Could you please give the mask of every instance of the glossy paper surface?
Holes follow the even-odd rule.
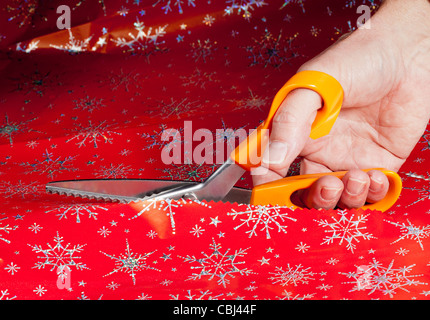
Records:
[[[358,15],[348,1],[199,1],[71,1],[72,29],[59,31],[56,26],[58,1],[7,1],[0,10],[0,299],[428,299],[430,294],[430,247],[429,130],[425,133],[400,171],[404,187],[399,201],[387,212],[292,210],[281,207],[256,207],[245,205],[166,200],[132,205],[99,202],[45,194],[45,183],[55,180],[106,178],[166,179],[202,181],[218,166],[214,149],[214,164],[196,164],[192,155],[199,141],[188,144],[186,137],[202,127],[212,133],[213,145],[227,141],[232,130],[253,129],[266,117],[274,95],[305,61],[313,57],[355,26]],[[182,162],[169,165],[162,163],[161,152],[167,146],[181,148]],[[170,128],[178,131],[175,139],[162,141],[162,132]],[[237,185],[251,189],[250,176],[245,176]],[[289,173],[298,174],[296,162]]]

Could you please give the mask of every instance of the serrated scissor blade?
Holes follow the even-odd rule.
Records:
[[[52,193],[63,194],[71,196],[109,201],[118,201],[123,203],[127,203],[153,199],[163,199],[168,197],[164,195],[172,195],[172,191],[177,190],[192,189],[199,186],[199,183],[192,182],[161,180],[133,179],[94,179],[92,180],[75,180],[51,182],[46,185],[46,190]],[[233,188],[221,201],[226,202],[249,203],[251,196],[251,190],[239,188]],[[183,195],[182,191],[177,194]]]

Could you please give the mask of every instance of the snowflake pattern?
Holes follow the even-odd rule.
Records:
[[[159,200],[150,199],[142,203],[142,209],[135,215],[130,219],[134,219],[140,216],[146,212],[156,210],[159,212],[165,212],[169,220],[173,235],[176,233],[176,224],[174,216],[175,212],[174,210],[185,203],[184,199],[177,201],[171,199]]]
[[[197,62],[203,61],[205,63],[211,58],[213,54],[217,49],[217,42],[209,39],[204,40],[198,39],[198,40],[190,44],[192,49],[190,55],[196,63]]]
[[[18,92],[22,92],[26,95],[34,93],[38,96],[43,97],[46,90],[60,84],[60,83],[54,81],[54,79],[58,77],[53,76],[51,71],[40,71],[39,69],[35,69],[34,71],[22,73],[21,72],[20,77],[12,79],[16,82],[17,89],[14,89]],[[28,53],[36,49],[37,45],[35,46],[30,43],[25,51]]]
[[[4,290],[0,290],[0,300],[12,300],[18,298],[15,296],[9,296],[10,294],[8,291],[8,289]]]
[[[246,132],[264,118],[278,86],[304,62],[312,57],[314,46],[330,45],[345,33],[356,29],[355,10],[362,3],[374,7],[379,0],[346,0],[322,5],[319,11],[307,0],[268,1],[264,0],[164,0],[112,2],[81,0],[72,5],[72,21],[85,23],[68,30],[58,30],[46,35],[42,13],[52,11],[48,2],[32,0],[9,0],[5,7],[6,27],[0,30],[0,42],[6,63],[0,63],[3,76],[0,97],[0,299],[172,299],[209,300],[278,299],[282,300],[335,299],[428,299],[430,295],[430,259],[427,252],[430,247],[429,175],[427,171],[430,142],[428,127],[402,167],[403,192],[398,202],[385,214],[347,209],[343,214],[335,210],[292,210],[274,205],[260,208],[234,203],[161,200],[126,204],[93,199],[78,199],[44,192],[45,184],[53,180],[93,179],[165,179],[203,181],[218,167],[221,151],[205,149],[205,154],[217,158],[216,165],[190,159],[198,141],[186,142],[184,119],[193,121],[193,131],[203,128],[211,133],[213,144],[224,145],[224,159],[239,139],[230,139],[240,130]],[[181,148],[180,162],[169,165],[160,159],[161,150]],[[56,289],[68,270],[72,271],[72,288]],[[168,127],[180,134],[166,142],[160,139]],[[34,31],[24,40],[16,39],[13,34],[28,28]],[[289,175],[301,174],[299,157],[290,167]],[[245,174],[238,182],[239,187],[251,187],[251,176]]]
[[[245,263],[245,261],[237,261],[246,255],[248,248],[244,249],[237,249],[234,253],[230,253],[230,249],[225,250],[223,254],[221,251],[221,244],[217,243],[212,238],[212,243],[210,246],[210,253],[206,253],[202,252],[203,258],[196,258],[193,254],[192,256],[188,255],[186,257],[182,257],[184,261],[193,264],[190,268],[199,272],[191,274],[188,280],[194,280],[206,278],[207,276],[209,281],[217,277],[217,284],[226,287],[230,282],[230,278],[234,278],[236,274],[241,275],[248,275],[252,273],[252,270],[245,268],[239,269],[240,265]]]
[[[253,38],[253,43],[245,47],[246,52],[249,54],[248,57],[251,61],[249,66],[263,65],[264,68],[270,66],[278,70],[283,65],[300,56],[297,52],[294,46],[294,40],[298,37],[298,33],[295,34],[287,38],[283,37],[282,29],[277,36],[266,29],[264,34],[258,39]]]
[[[430,150],[430,129],[426,129],[422,136],[422,138],[419,143],[424,145],[422,149],[420,150],[423,151]]]
[[[207,178],[213,173],[216,168],[216,165],[207,165],[203,163],[201,164],[182,164],[178,165],[174,164],[171,165],[167,168],[161,170],[165,175],[161,176],[161,178],[166,179],[177,181],[181,181],[202,182]]]
[[[96,173],[96,176],[100,178],[107,179],[111,179],[126,178],[133,170],[130,166],[122,164],[123,163],[117,164],[115,165],[111,163],[109,166],[101,166],[100,170]]]
[[[50,271],[52,271],[59,267],[74,267],[78,270],[89,269],[85,264],[81,262],[76,261],[82,258],[75,254],[82,252],[85,245],[73,245],[73,246],[69,243],[63,245],[64,240],[57,231],[57,235],[54,238],[55,245],[49,244],[48,242],[46,250],[42,245],[32,245],[28,244],[32,249],[35,253],[42,254],[36,257],[43,260],[36,262],[33,268],[42,269],[46,267],[51,267]]]
[[[338,240],[340,246],[346,241],[346,248],[353,253],[357,243],[362,239],[365,240],[369,240],[376,237],[369,233],[362,233],[367,228],[365,224],[367,220],[368,215],[361,215],[357,213],[350,213],[346,210],[337,210],[337,215],[341,216],[338,219],[333,215],[330,220],[326,219],[314,220],[322,227],[328,229],[324,231],[332,234],[325,237],[323,242],[320,244],[331,244]]]
[[[108,129],[112,126],[106,123],[106,121],[102,121],[97,125],[93,124],[90,119],[88,126],[83,126],[82,124],[78,124],[73,130],[77,133],[72,137],[66,140],[66,143],[71,142],[69,141],[75,140],[79,142],[75,143],[80,147],[84,146],[88,142],[92,144],[94,148],[98,148],[98,143],[101,141],[105,143],[112,144],[112,135],[120,135],[122,134]]]
[[[397,293],[397,290],[401,290],[409,292],[407,287],[427,284],[414,279],[423,275],[409,275],[415,265],[406,266],[398,268],[394,268],[394,259],[386,267],[375,259],[365,268],[366,280],[365,285],[363,285],[363,268],[357,267],[357,271],[346,273],[339,273],[354,281],[344,282],[346,284],[352,284],[355,286],[349,291],[369,290],[368,295],[370,295],[376,291],[379,291],[391,298]]]
[[[420,202],[430,199],[430,175],[427,171],[426,176],[414,173],[415,172],[408,172],[410,173],[406,173],[406,176],[416,179],[416,181],[424,181],[429,182],[429,183],[419,187],[405,187],[405,189],[414,190],[412,191],[417,191],[419,196],[417,200],[412,202],[411,203],[407,205],[407,207],[412,206]]]
[[[131,251],[129,244],[126,238],[126,248],[125,253],[122,253],[117,256],[100,251],[104,255],[115,261],[115,268],[109,273],[104,276],[108,276],[118,272],[124,272],[129,274],[132,279],[134,286],[136,283],[136,273],[143,270],[149,270],[161,271],[151,266],[146,262],[147,258],[155,252],[155,251],[143,254],[136,254]]]
[[[219,83],[220,83],[220,80],[216,77],[217,73],[216,71],[211,72],[205,71],[200,70],[202,69],[196,68],[195,68],[191,74],[184,75],[179,77],[183,81],[182,86],[185,88],[191,88],[189,89],[195,88],[206,89],[208,84]]]
[[[4,268],[6,271],[12,275],[13,275],[17,272],[19,271],[20,267],[15,264],[12,262]]]
[[[204,230],[201,226],[198,226],[197,224],[191,229],[190,233],[194,236],[198,238],[205,232],[205,228]]]
[[[306,12],[305,8],[304,3],[306,0],[284,0],[284,2],[280,8],[280,9],[284,9],[287,6],[292,3],[298,4],[304,14]]]
[[[42,297],[47,291],[47,289],[41,285],[38,285],[33,291],[34,293],[40,297]]]
[[[166,151],[179,146],[184,143],[181,136],[182,132],[181,130],[177,130],[172,128],[166,129],[162,126],[159,130],[155,130],[151,133],[143,132],[140,137],[144,139],[145,147],[144,145],[143,150],[149,150],[155,148],[161,149],[166,148]],[[168,141],[164,141],[162,138],[164,134],[172,138]]]
[[[44,228],[39,225],[35,223],[34,224],[28,227],[28,229],[35,233],[36,234]]]
[[[63,205],[57,208],[45,211],[45,213],[55,212],[60,221],[62,218],[67,219],[68,215],[76,217],[76,223],[80,223],[82,216],[88,215],[88,218],[92,218],[97,221],[98,210],[102,210],[107,211],[108,209],[102,206],[98,205],[89,205],[76,204],[72,205]]]
[[[249,239],[253,236],[257,236],[257,231],[264,231],[266,239],[271,239],[270,231],[276,227],[278,232],[287,233],[286,228],[288,227],[283,223],[287,220],[294,222],[298,220],[289,216],[288,212],[281,210],[286,207],[274,206],[260,206],[246,205],[246,209],[242,211],[232,210],[234,211],[227,213],[228,216],[232,216],[233,220],[237,218],[242,222],[233,229],[237,230],[243,226],[250,227],[250,229],[244,233],[249,234]]]
[[[299,294],[294,295],[292,292],[289,292],[285,290],[282,293],[282,297],[276,297],[280,300],[301,300],[312,299],[315,295],[315,293],[301,295]]]
[[[37,182],[25,183],[20,180],[14,183],[10,181],[5,181],[0,184],[0,193],[6,198],[11,198],[16,197],[24,199],[29,196],[36,196],[40,191],[40,186]]]
[[[183,12],[183,0],[158,0],[151,6],[155,7],[159,5],[161,2],[161,8],[164,12],[164,14],[169,14],[167,13],[172,12],[172,6],[176,6],[178,10],[178,11],[181,15]],[[189,8],[191,6],[193,7],[197,6],[195,4],[196,0],[187,0],[187,4]]]
[[[189,115],[194,113],[198,111],[200,105],[198,101],[189,101],[188,96],[179,100],[172,99],[171,97],[169,102],[161,101],[155,108],[162,118],[175,117],[178,119],[181,119],[183,114],[186,114],[188,118]]]
[[[54,154],[46,149],[42,156],[43,160],[36,159],[32,162],[24,162],[19,165],[28,168],[28,170],[24,172],[27,174],[37,173],[41,175],[45,175],[51,179],[57,176],[60,172],[72,172],[78,170],[72,167],[72,162],[75,160],[76,156],[69,156],[63,157],[61,156],[55,157]]]
[[[290,285],[297,286],[300,284],[307,284],[310,280],[314,280],[313,275],[314,277],[314,272],[312,272],[310,267],[306,268],[301,265],[301,264],[293,266],[288,263],[286,267],[276,267],[274,272],[268,272],[274,276],[269,277],[273,284],[279,284],[282,286],[286,286]]]
[[[75,54],[83,52],[88,50],[90,41],[91,41],[92,37],[91,35],[83,40],[80,40],[76,39],[71,30],[72,29],[68,29],[69,38],[69,42],[63,45],[49,45],[52,47],[59,50],[68,52],[71,54]]]
[[[252,11],[256,8],[262,7],[263,5],[267,5],[267,3],[261,0],[227,0],[226,2],[227,6],[224,10],[224,15],[230,15],[234,13],[236,11],[238,15],[242,15],[242,16],[245,20],[249,21],[252,16]]]
[[[188,288],[187,293],[184,297],[185,298],[189,300],[219,300],[225,295],[223,294],[213,294],[210,290],[194,292]],[[180,294],[170,294],[170,298],[173,300],[182,300],[184,299],[180,297]]]
[[[142,22],[138,21],[134,23],[134,27],[137,32],[136,36],[130,32],[128,35],[131,39],[127,39],[123,37],[120,37],[110,40],[115,43],[117,47],[122,48],[126,48],[130,52],[134,54],[141,54],[148,58],[152,55],[157,52],[162,52],[166,50],[163,47],[164,41],[160,40],[166,33],[167,25],[157,27],[157,28],[150,27],[145,30],[145,26]]]
[[[111,71],[108,78],[104,77],[99,83],[103,84],[107,83],[110,86],[111,90],[116,91],[122,88],[127,92],[129,92],[131,87],[136,90],[141,88],[139,84],[139,78],[140,74],[133,71],[126,72],[121,67],[119,71]]]
[[[35,130],[28,127],[28,124],[33,121],[37,119],[35,118],[25,121],[18,122],[10,120],[8,115],[6,114],[4,118],[3,124],[0,124],[0,137],[5,137],[8,141],[11,146],[13,146],[13,139],[16,135],[24,133],[36,132],[40,133],[40,131]]]
[[[75,105],[74,110],[77,110],[86,111],[89,113],[93,113],[93,111],[98,110],[106,106],[103,102],[103,99],[94,98],[90,98],[88,95],[84,97],[76,100],[72,100]],[[90,123],[90,127],[91,125],[91,121],[89,121]]]
[[[235,100],[236,106],[233,110],[252,110],[256,109],[260,111],[267,107],[270,101],[271,100],[267,97],[264,98],[257,95],[249,88],[248,89],[249,95],[248,97],[243,99]]]
[[[400,223],[398,223],[386,220],[385,221],[397,227],[399,227],[402,234],[398,239],[392,242],[392,244],[400,241],[404,239],[408,239],[415,240],[419,245],[422,250],[424,250],[423,244],[422,241],[430,236],[430,225],[422,226],[417,226],[413,225],[407,218],[407,224],[406,222]]]
[[[0,241],[1,240],[9,244],[10,242],[11,241],[3,237],[1,232],[8,234],[13,228],[8,225],[10,224],[3,225],[1,222],[9,218],[7,217],[3,217],[5,218],[0,218]]]
[[[8,21],[14,21],[18,26],[20,28],[27,25],[34,25],[34,19],[37,17],[43,19],[45,22],[47,18],[40,12],[39,3],[35,0],[14,0],[6,4],[4,8],[10,16],[8,17]]]
[[[22,45],[21,47],[21,42],[18,42],[16,46],[16,51],[20,51],[22,52],[29,53],[37,49],[39,44],[40,40],[36,40],[38,41],[32,41],[26,45]]]

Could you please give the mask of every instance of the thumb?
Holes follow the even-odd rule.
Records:
[[[263,155],[262,166],[270,170],[267,174],[260,176],[255,176],[255,182],[259,184],[272,181],[275,173],[283,178],[286,175],[291,164],[301,152],[310,136],[311,127],[316,115],[317,111],[322,105],[322,100],[319,94],[309,89],[296,89],[288,94],[286,98],[282,103],[275,115],[272,122],[272,127],[270,135],[269,144]]]

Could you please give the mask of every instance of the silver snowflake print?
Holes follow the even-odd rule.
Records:
[[[430,129],[426,129],[422,136],[422,137],[419,142],[420,143],[424,144],[423,149],[422,147],[421,151],[430,150]]]
[[[269,66],[279,70],[285,63],[289,64],[291,60],[299,57],[300,55],[296,49],[294,43],[299,34],[297,33],[289,37],[284,37],[281,30],[277,37],[266,29],[264,34],[258,39],[253,38],[253,43],[243,48],[249,53],[248,57],[251,61],[249,66],[263,65],[265,68]]]
[[[107,121],[103,121],[98,124],[93,124],[90,119],[87,126],[83,126],[82,124],[78,124],[74,129],[76,133],[74,136],[66,140],[66,143],[75,140],[79,142],[75,143],[80,147],[85,146],[87,142],[91,143],[94,148],[98,148],[98,143],[102,142],[112,144],[112,135],[120,135],[122,134],[108,129],[112,126],[104,123]]]
[[[193,164],[189,164],[185,163],[180,165],[172,164],[168,167],[160,170],[165,174],[161,178],[177,181],[187,181],[202,182],[214,172],[217,166],[218,165]]]
[[[422,226],[417,226],[413,225],[407,218],[407,223],[403,222],[404,223],[399,223],[386,220],[383,220],[395,226],[400,228],[401,236],[396,240],[392,242],[392,244],[400,241],[404,239],[406,239],[415,240],[419,245],[422,250],[424,250],[422,240],[428,238],[430,235],[430,225]]]
[[[139,54],[145,56],[148,60],[149,57],[157,52],[165,52],[167,49],[163,47],[164,41],[160,40],[166,33],[167,25],[157,27],[157,28],[150,27],[145,30],[145,27],[143,23],[139,21],[134,22],[134,27],[137,32],[137,34],[128,33],[128,35],[131,39],[127,40],[126,38],[120,37],[110,40],[115,43],[117,47],[129,49],[127,50],[133,54]]]
[[[281,10],[285,8],[288,5],[292,3],[298,4],[302,10],[303,13],[305,13],[305,9],[304,4],[305,0],[284,0],[284,2],[280,8]]]
[[[58,268],[70,267],[74,267],[78,270],[85,269],[89,269],[85,264],[81,262],[76,261],[82,258],[76,255],[84,250],[85,245],[71,245],[70,243],[64,244],[62,243],[64,242],[63,237],[59,236],[58,231],[57,234],[54,238],[54,245],[47,243],[47,247],[45,248],[41,245],[33,245],[27,244],[33,249],[31,250],[35,252],[42,255],[38,255],[37,258],[42,260],[36,262],[33,268],[42,269],[46,267],[51,267],[50,272]]]
[[[114,179],[121,178],[126,178],[128,174],[129,174],[134,170],[129,166],[127,166],[123,164],[119,164],[115,165],[111,163],[109,166],[102,166],[99,171],[99,172],[96,173],[97,177],[103,178],[106,179],[110,178]]]
[[[203,41],[199,39],[195,42],[191,43],[191,51],[189,55],[193,58],[195,62],[199,62],[202,61],[206,64],[207,60],[211,59],[212,57],[213,52],[217,50],[217,43],[216,41],[212,41],[209,39],[203,40]]]
[[[37,173],[41,175],[46,174],[51,180],[59,173],[64,171],[71,172],[76,171],[76,168],[71,167],[71,163],[75,160],[76,156],[71,156],[63,157],[59,156],[57,157],[47,150],[42,154],[43,160],[35,159],[33,163],[28,162],[24,163],[20,163],[20,166],[28,167],[29,169],[24,173],[27,174]]]
[[[420,285],[426,285],[428,284],[414,279],[423,275],[411,275],[410,273],[415,265],[415,264],[398,268],[394,268],[394,260],[391,261],[389,265],[385,267],[375,259],[364,269],[362,265],[357,267],[357,271],[346,273],[340,273],[353,281],[345,282],[343,284],[353,284],[354,286],[349,292],[369,290],[368,295],[372,294],[377,291],[389,296],[392,299],[399,289],[409,293],[408,287]],[[365,282],[363,286],[364,275],[365,277]]]
[[[170,294],[171,300],[186,300],[184,299],[193,300],[219,300],[224,297],[224,293],[219,294],[215,295],[209,290],[205,290],[205,291],[200,290],[197,292],[192,292],[192,290],[187,290],[187,295],[183,296],[185,297],[180,297],[180,294],[175,294],[177,295]]]
[[[237,106],[232,110],[248,110],[253,109],[253,110],[257,109],[260,111],[262,111],[264,107],[265,109],[270,101],[271,100],[267,97],[259,97],[258,95],[254,94],[250,88],[248,88],[249,93],[249,97],[235,100]]]
[[[163,12],[166,14],[170,12],[172,12],[172,6],[176,6],[178,10],[178,11],[181,15],[183,12],[183,4],[184,0],[158,0],[151,6],[155,7],[161,3],[162,7],[160,8],[165,11]],[[190,8],[190,6],[195,7],[195,1],[197,0],[187,0],[187,4]]]
[[[13,183],[9,181],[5,181],[1,184],[0,185],[0,192],[5,198],[9,198],[18,197],[23,199],[27,196],[30,195],[34,196],[38,194],[40,190],[39,186],[37,182],[25,183],[24,184],[21,180],[17,181],[19,182]]]
[[[92,36],[88,37],[83,40],[76,39],[71,30],[72,29],[68,29],[69,37],[69,42],[64,45],[53,45],[51,44],[50,46],[56,49],[69,52],[71,54],[75,54],[83,52],[88,50],[89,48],[89,44],[92,38]]]
[[[196,280],[208,277],[209,282],[215,278],[217,279],[217,284],[226,287],[230,282],[230,278],[235,278],[235,274],[244,275],[248,275],[252,273],[252,270],[245,268],[239,268],[246,262],[239,259],[242,258],[246,255],[249,248],[244,249],[240,248],[231,253],[229,248],[222,253],[221,251],[221,245],[212,240],[209,253],[202,252],[202,257],[198,258],[193,255],[192,256],[188,255],[185,257],[181,257],[186,262],[193,264],[190,268],[199,272],[191,274],[187,280]]]
[[[186,88],[195,88],[206,89],[207,82],[208,83],[220,83],[220,79],[216,79],[217,72],[215,71],[211,72],[203,71],[197,68],[195,68],[193,72],[189,74],[183,76],[179,76],[179,78],[183,81],[182,86]]]
[[[24,92],[25,95],[32,93],[36,93],[38,95],[42,97],[46,89],[51,87],[52,88],[55,83],[52,78],[51,71],[41,72],[37,68],[27,73],[21,73],[21,76],[18,78],[11,78],[17,82],[17,86],[16,91],[20,92]],[[34,41],[29,43],[27,47],[21,50],[28,53],[37,48],[38,41]],[[19,50],[19,44],[17,44],[17,50]]]
[[[104,276],[105,277],[113,274],[119,272],[124,272],[129,274],[132,279],[134,286],[136,283],[136,273],[143,270],[150,270],[161,271],[149,265],[146,261],[148,257],[157,250],[143,254],[137,254],[132,252],[129,245],[127,238],[126,240],[126,248],[125,252],[120,254],[117,256],[100,251],[104,255],[115,261],[115,265],[114,270]]]
[[[202,206],[206,206],[206,204],[197,200],[191,200],[179,199],[181,200],[165,199],[162,200],[158,199],[150,199],[145,201],[139,202],[142,206],[141,210],[129,219],[135,219],[139,217],[147,212],[151,214],[156,214],[160,212],[164,212],[170,222],[171,230],[172,234],[176,234],[176,228],[175,213],[176,209],[181,207],[187,204],[196,204]],[[151,237],[157,234],[150,233]]]
[[[176,117],[177,119],[181,119],[182,115],[186,114],[189,118],[191,113],[196,113],[200,105],[198,101],[189,101],[188,96],[180,100],[176,100],[171,97],[169,102],[161,101],[159,103],[154,109],[159,113],[162,118],[169,118]]]
[[[416,173],[410,172],[405,174],[405,175],[415,179],[415,182],[424,181],[425,181],[424,185],[422,185],[418,187],[406,187],[403,189],[408,189],[410,190],[417,191],[419,196],[418,195],[418,199],[413,202],[412,202],[405,207],[408,207],[414,205],[422,201],[429,200],[430,200],[430,183],[426,183],[430,181],[430,175],[427,171],[426,175],[420,175]]]
[[[314,277],[314,272],[312,272],[310,267],[306,268],[300,264],[298,265],[292,266],[288,263],[286,267],[276,267],[274,272],[268,272],[274,276],[268,278],[272,280],[272,284],[278,284],[278,283],[282,286],[292,285],[297,286],[300,284],[308,284],[309,280],[314,280],[313,275]]]
[[[6,114],[4,119],[3,124],[0,124],[0,137],[5,137],[9,142],[10,146],[13,146],[13,139],[15,135],[18,135],[22,133],[26,133],[35,132],[40,133],[42,132],[29,128],[28,125],[29,123],[37,119],[38,118],[35,118],[25,121],[18,122],[10,120],[8,114],[7,116]]]
[[[3,221],[9,218],[7,217],[3,217],[5,218],[0,218],[0,240],[5,242],[9,244],[10,242],[11,241],[3,237],[2,232],[9,234],[10,231],[14,229],[8,225],[10,224],[3,225],[2,222]]]
[[[237,129],[229,128],[225,125],[224,119],[221,118],[222,128],[215,130],[215,134],[211,131],[207,129],[199,129],[205,132],[209,135],[213,135],[215,138],[208,143],[208,149],[205,150],[206,156],[200,161],[196,162],[200,164],[208,164],[215,160],[214,163],[223,163],[226,159],[226,155],[230,155],[239,144],[247,138],[248,133],[244,126]],[[225,148],[220,145],[226,145],[226,148]]]
[[[280,300],[302,300],[311,299],[317,294],[315,293],[305,294],[302,296],[299,294],[294,294],[285,290],[282,293],[282,297],[276,297]]]
[[[74,100],[72,101],[76,104],[75,105],[74,109],[78,109],[83,111],[87,111],[91,114],[94,110],[98,110],[106,106],[103,103],[103,99],[91,98],[88,95],[83,98],[81,98],[78,100]]]
[[[110,72],[107,78],[106,75],[103,75],[103,79],[99,82],[103,84],[107,82],[110,86],[111,90],[115,91],[123,87],[125,91],[128,92],[130,91],[130,87],[133,87],[133,89],[141,89],[139,78],[140,74],[133,71],[125,72],[122,68],[118,71],[110,71]]]
[[[356,248],[356,243],[360,242],[360,239],[364,240],[368,240],[375,238],[372,234],[363,232],[367,228],[365,224],[369,215],[362,215],[351,213],[348,218],[348,210],[338,210],[337,214],[341,217],[337,218],[333,215],[330,220],[326,219],[314,220],[320,226],[327,229],[324,231],[331,234],[328,236],[324,237],[322,244],[331,244],[338,240],[340,246],[345,242],[346,244],[346,248],[353,253]]]
[[[233,209],[232,212],[227,213],[228,216],[233,216],[233,221],[237,218],[241,223],[233,228],[236,230],[242,227],[246,227],[249,229],[244,233],[249,234],[249,239],[253,236],[257,236],[257,231],[262,231],[265,233],[266,239],[271,239],[271,232],[274,228],[278,232],[287,233],[286,228],[288,227],[285,223],[287,220],[295,222],[297,219],[290,217],[286,211],[286,207],[276,206],[260,206],[246,205],[246,210],[237,211]]]
[[[255,9],[254,6],[258,8],[258,7],[262,7],[263,5],[267,5],[267,3],[261,0],[227,0],[226,3],[228,4],[224,10],[224,15],[230,15],[234,13],[235,12],[237,12],[237,14],[242,16],[245,20],[249,21],[252,16],[252,11]]]
[[[54,212],[59,219],[59,220],[63,219],[67,219],[68,215],[76,217],[76,223],[81,223],[81,216],[88,215],[88,218],[92,218],[97,221],[98,210],[102,210],[107,211],[108,209],[104,207],[96,205],[88,205],[76,204],[74,205],[63,205],[57,208],[50,210],[44,212],[47,213]]]
[[[0,290],[0,300],[12,300],[18,298],[15,296],[9,296],[10,294],[8,291],[8,289],[4,290]]]
[[[164,149],[170,152],[170,150],[180,147],[184,142],[182,138],[182,134],[183,130],[182,128],[178,130],[170,128],[166,130],[162,125],[159,131],[153,130],[153,134],[147,133],[142,133],[141,136],[145,141],[145,145],[142,150],[154,149],[152,148]],[[167,139],[163,139],[163,135],[167,137]]]

